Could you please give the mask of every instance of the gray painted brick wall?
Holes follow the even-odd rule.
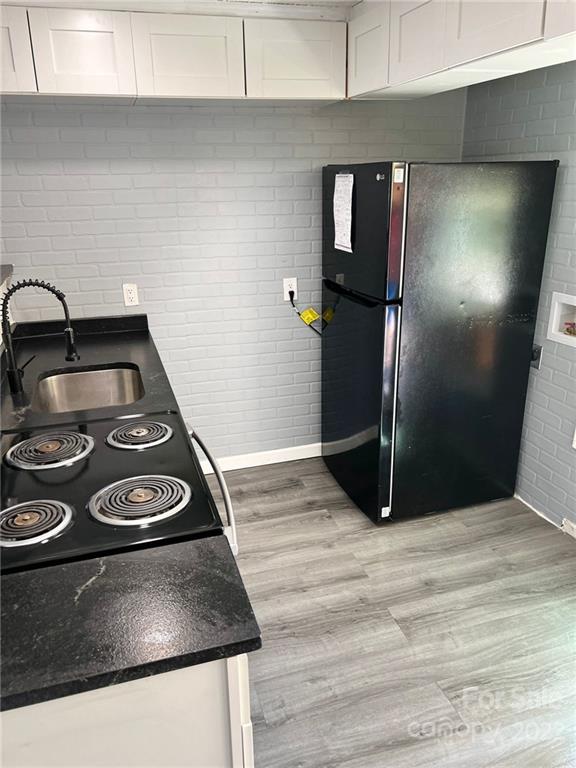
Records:
[[[329,162],[387,159],[460,159],[465,96],[462,91],[411,102],[353,103],[323,107],[147,107],[9,104],[2,111],[3,141],[3,258],[16,265],[15,278],[34,276],[52,281],[66,292],[74,316],[124,313],[121,284],[130,281],[139,285],[141,306],[135,309],[149,314],[152,331],[184,414],[197,428],[219,457],[313,443],[319,440],[320,347],[318,338],[302,324],[282,298],[282,276],[298,276],[301,304],[318,303],[321,256],[320,223],[321,166]],[[17,295],[15,319],[38,319],[59,316],[49,295],[29,293]]]
[[[543,345],[541,370],[531,372],[525,417],[517,491],[522,498],[558,524],[565,517],[576,523],[576,452],[570,447],[576,426],[576,348],[552,342],[546,339],[552,291],[576,295],[576,61],[472,87],[468,91],[463,152],[464,159],[559,159],[560,163],[537,323],[536,342]]]

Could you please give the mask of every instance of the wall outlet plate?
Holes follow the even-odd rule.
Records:
[[[540,345],[534,344],[532,348],[531,362],[531,366],[539,370],[541,366],[541,362],[542,346]]]
[[[285,301],[290,301],[290,291],[294,291],[294,300],[298,299],[297,280],[297,277],[283,278],[283,293]]]
[[[124,302],[125,306],[135,306],[139,305],[138,286],[135,284],[123,284],[123,290]]]

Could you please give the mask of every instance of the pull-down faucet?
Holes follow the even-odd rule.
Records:
[[[66,326],[64,330],[66,353],[65,357],[66,361],[75,361],[80,359],[76,346],[68,308],[65,298],[65,294],[47,282],[33,279],[26,279],[16,283],[6,291],[2,299],[1,310],[2,336],[6,352],[7,368],[7,376],[10,392],[15,396],[23,393],[22,377],[23,371],[18,367],[14,351],[9,319],[9,303],[11,298],[18,290],[28,287],[36,287],[46,290],[51,293],[61,302],[64,312]]]

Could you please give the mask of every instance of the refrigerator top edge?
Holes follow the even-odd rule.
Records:
[[[380,161],[372,161],[363,163],[361,162],[355,162],[347,163],[343,162],[339,163],[331,163],[323,166],[323,169],[332,170],[339,169],[343,169],[379,167],[380,169],[383,165],[390,166],[394,163],[406,163],[406,161],[385,159]]]
[[[469,160],[458,161],[458,160],[439,162],[435,161],[410,161],[399,159],[384,159],[380,161],[345,163],[331,163],[323,166],[323,169],[338,169],[379,167],[383,165],[391,165],[397,163],[403,163],[409,167],[424,166],[475,166],[482,165],[501,166],[508,165],[512,166],[525,165],[553,165],[557,168],[560,164],[560,160],[556,159],[546,160]]]

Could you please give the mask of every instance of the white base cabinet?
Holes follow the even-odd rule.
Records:
[[[36,92],[37,88],[26,9],[18,7],[1,7],[0,12],[0,52],[1,56],[0,91],[6,93]]]
[[[253,768],[252,729],[250,717],[247,656],[242,655],[190,667],[4,712],[0,717],[2,728],[1,765],[5,768],[78,768],[82,766],[98,766],[102,768],[174,768]]]

